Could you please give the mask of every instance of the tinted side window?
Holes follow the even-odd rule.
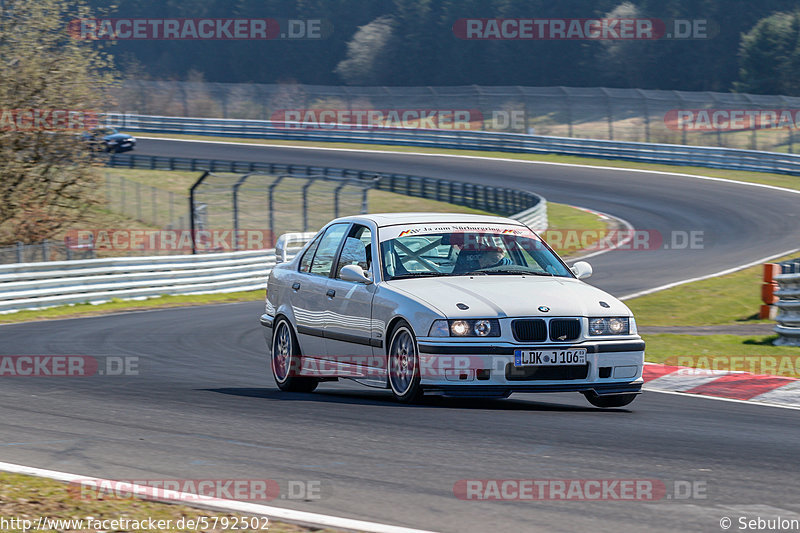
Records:
[[[301,259],[300,263],[299,272],[309,272],[310,265],[320,241],[320,236],[318,235],[307,249]]]
[[[313,274],[317,274],[325,276],[329,275],[339,246],[349,225],[345,223],[332,225],[327,229],[320,242],[311,264],[310,271]]]

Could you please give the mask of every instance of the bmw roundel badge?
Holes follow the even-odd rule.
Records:
[[[539,306],[538,309],[541,312],[549,312],[550,310],[550,308],[546,306]]]

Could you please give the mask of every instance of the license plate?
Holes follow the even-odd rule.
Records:
[[[514,354],[515,366],[559,366],[563,365],[572,366],[582,365],[586,364],[586,349],[568,349],[566,350],[515,350]]]

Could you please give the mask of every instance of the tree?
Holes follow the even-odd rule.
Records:
[[[384,49],[392,33],[392,18],[388,16],[382,16],[359,28],[347,45],[347,57],[337,65],[335,72],[349,85],[367,85],[379,82],[375,72],[376,63]]]
[[[111,58],[94,43],[73,38],[68,31],[66,21],[91,17],[86,8],[66,0],[4,0],[0,14],[0,245],[17,241],[32,242],[47,238],[79,219],[98,198],[97,190],[100,176],[87,144],[80,138],[80,131],[91,127],[104,102],[104,90],[112,83]]]
[[[800,66],[800,10],[792,13],[777,13],[762,19],[748,32],[742,36],[739,55],[740,61],[739,82],[734,85],[737,91],[764,94],[800,95],[800,78],[797,73]]]

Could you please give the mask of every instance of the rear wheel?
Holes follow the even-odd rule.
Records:
[[[271,365],[273,376],[280,390],[290,392],[311,392],[318,386],[318,379],[298,376],[301,363],[297,340],[291,327],[286,319],[281,319],[275,324],[272,344]]]
[[[400,321],[394,328],[390,337],[388,359],[389,381],[394,397],[399,401],[405,403],[411,403],[419,400],[424,395],[420,382],[419,358],[417,348],[416,339],[412,329],[406,321]]]
[[[638,394],[629,394],[609,395],[601,396],[592,391],[584,393],[584,395],[589,402],[596,407],[605,408],[623,407],[633,402],[637,395]]]

